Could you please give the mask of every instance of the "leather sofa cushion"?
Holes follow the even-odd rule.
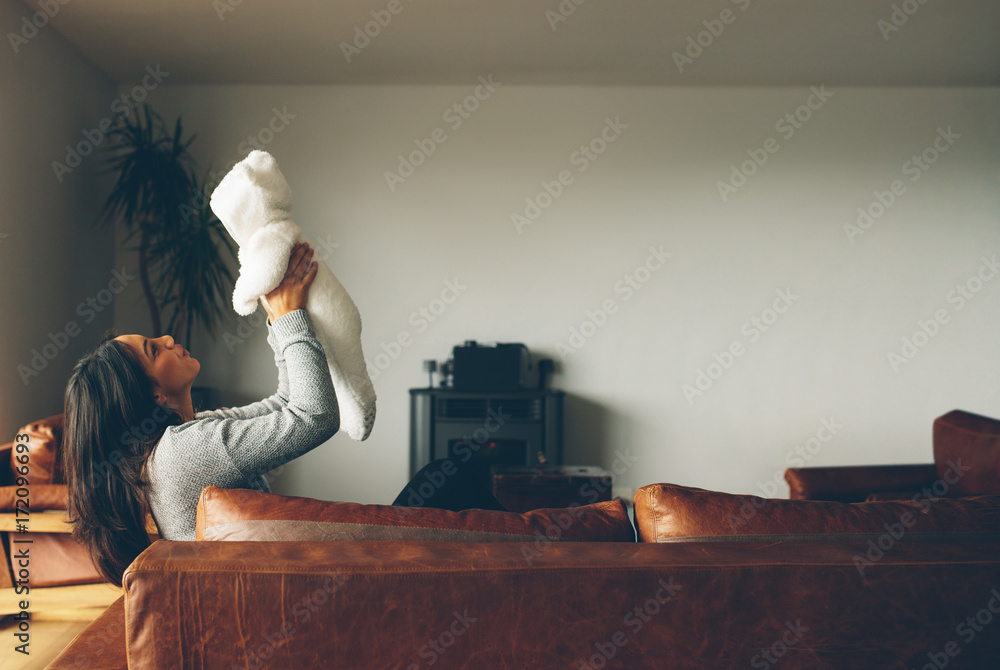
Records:
[[[851,503],[820,501],[768,499],[750,495],[737,495],[669,484],[655,484],[639,488],[634,497],[636,524],[641,542],[671,542],[710,538],[744,539],[748,537],[773,536],[777,538],[819,536],[827,540],[846,535],[880,537],[888,533],[892,539],[938,539],[943,534],[953,534],[952,539],[968,539],[970,535],[983,539],[1000,539],[1000,496],[984,496],[959,499],[919,497],[904,500]]]
[[[941,478],[951,468],[958,464],[967,469],[952,487],[958,495],[976,495],[1000,493],[1000,421],[959,410],[955,410],[936,419],[933,426],[933,448],[935,464]]]
[[[28,479],[31,485],[44,484],[60,484],[65,483],[60,454],[63,431],[63,414],[58,414],[29,424],[18,430],[17,435],[27,434],[27,442],[15,439],[15,444],[28,444]],[[10,468],[14,473],[21,464],[15,461],[19,453],[15,447],[10,453]]]
[[[196,540],[264,541],[315,540],[356,541],[377,540],[429,540],[471,542],[510,542],[563,540],[601,542],[634,542],[634,530],[623,501],[616,500],[559,509],[541,509],[522,513],[471,509],[458,512],[440,509],[337,502],[273,494],[247,489],[228,489],[210,486],[202,490],[197,509]]]

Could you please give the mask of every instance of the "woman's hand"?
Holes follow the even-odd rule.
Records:
[[[312,261],[314,251],[306,242],[296,242],[292,249],[286,273],[280,284],[268,294],[260,299],[269,317],[269,323],[273,324],[276,320],[286,313],[305,307],[308,296],[308,291],[318,271],[318,262]]]

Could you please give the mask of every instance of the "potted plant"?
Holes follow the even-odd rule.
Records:
[[[126,114],[108,134],[111,143],[107,150],[110,155],[104,174],[116,174],[116,181],[100,215],[105,222],[121,221],[126,231],[124,243],[137,242],[128,248],[137,252],[139,278],[150,315],[153,336],[158,337],[167,332],[188,348],[194,326],[199,324],[212,338],[234,283],[223,253],[235,258],[233,244],[209,206],[210,195],[216,185],[208,176],[199,181],[189,148],[196,136],[184,139],[179,116],[172,135],[159,115],[147,103],[134,117]],[[169,315],[165,329],[162,323],[165,315]]]

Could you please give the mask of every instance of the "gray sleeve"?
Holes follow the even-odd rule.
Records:
[[[285,384],[287,388],[286,397],[282,398],[281,382],[275,396],[255,404],[257,410],[268,409],[261,414],[244,418],[228,415],[224,418],[208,417],[205,428],[211,432],[210,441],[223,445],[234,466],[247,477],[254,477],[274,469],[313,449],[331,438],[340,429],[339,408],[324,350],[316,338],[306,311],[299,309],[281,316],[272,326],[276,355],[283,357],[287,366]]]
[[[265,320],[268,331],[267,340],[274,353],[276,365],[278,369],[278,387],[276,392],[267,398],[241,407],[216,409],[197,413],[196,418],[223,418],[246,419],[251,418],[279,410],[288,402],[289,389],[287,367],[283,352],[278,346],[273,326]]]

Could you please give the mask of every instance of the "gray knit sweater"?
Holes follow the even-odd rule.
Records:
[[[268,398],[242,407],[198,412],[193,420],[178,426],[168,427],[149,460],[147,468],[150,481],[150,508],[162,538],[170,540],[194,540],[197,504],[202,488],[211,485],[226,488],[246,488],[269,492],[269,487],[262,475],[313,449],[331,438],[339,430],[339,409],[324,350],[316,338],[306,312],[301,309],[284,314],[268,327],[268,341],[274,351],[279,377],[277,392]]]

